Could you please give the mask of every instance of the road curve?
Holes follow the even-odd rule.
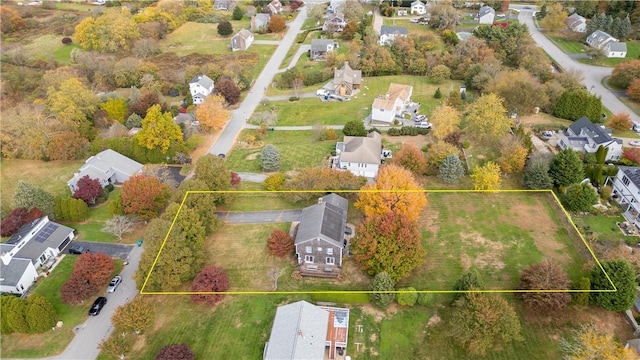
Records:
[[[535,24],[533,18],[534,9],[524,9],[524,5],[514,5],[509,8],[521,11],[518,17],[519,22],[527,25],[534,41],[565,70],[574,69],[580,72],[584,75],[584,84],[591,93],[598,95],[602,98],[602,104],[613,113],[625,112],[629,114],[634,123],[640,125],[640,117],[630,109],[609,90],[602,85],[602,79],[611,75],[612,68],[588,65],[577,62],[559,48],[545,36]]]

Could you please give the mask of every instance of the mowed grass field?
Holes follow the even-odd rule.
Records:
[[[273,145],[278,149],[281,161],[280,170],[284,172],[292,170],[320,166],[324,166],[324,162],[326,158],[335,147],[337,140],[331,140],[319,141],[314,139],[313,131],[301,130],[303,131],[268,131],[262,146],[248,146],[237,141],[234,147],[226,159],[227,167],[231,170],[245,172],[262,172],[261,153],[264,145],[269,144]],[[243,130],[240,136],[240,140],[256,133],[256,130]],[[343,137],[341,131],[336,130],[339,139]]]
[[[356,120],[362,120],[370,114],[373,101],[377,96],[384,95],[388,89],[390,83],[404,84],[413,86],[412,100],[421,103],[419,112],[430,116],[434,108],[441,104],[443,100],[433,98],[436,89],[440,88],[444,99],[452,89],[457,91],[462,82],[453,80],[444,82],[440,84],[432,84],[427,77],[402,75],[400,76],[364,77],[360,93],[352,97],[350,101],[337,102],[339,101],[322,102],[319,98],[306,98],[295,102],[283,101],[273,101],[266,105],[258,107],[256,111],[264,111],[269,110],[274,106],[277,110],[277,126],[310,126],[315,124],[330,125],[342,125],[349,121]],[[319,84],[318,88],[325,84]]]
[[[427,251],[425,263],[399,284],[403,286],[411,286],[423,290],[450,290],[458,278],[466,271],[477,270],[487,289],[515,289],[519,282],[520,271],[546,257],[561,264],[572,280],[577,280],[587,271],[583,267],[585,259],[581,258],[579,246],[584,246],[577,237],[572,237],[559,219],[565,216],[553,205],[554,199],[547,193],[506,193],[477,194],[433,193],[428,195],[429,204],[420,219],[423,236],[423,243]]]
[[[244,28],[249,28],[250,20],[247,18],[239,21],[231,20],[230,22],[234,30],[232,35],[226,36],[220,36],[217,31],[217,24],[209,23],[186,22],[171,33],[166,36],[166,38],[159,42],[159,48],[164,52],[173,52],[180,56],[184,56],[192,53],[209,54],[216,54],[231,53],[230,45],[231,37],[238,31]],[[248,51],[256,51],[253,44]],[[274,50],[276,46],[271,46]]]

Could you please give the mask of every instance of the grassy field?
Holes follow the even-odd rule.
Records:
[[[6,209],[12,209],[12,199],[19,180],[24,180],[45,190],[56,196],[64,197],[70,195],[68,187],[66,183],[81,166],[85,160],[63,162],[59,161],[43,162],[45,161],[28,160],[2,159],[0,162],[0,182],[2,185],[2,190],[0,195],[2,207]]]
[[[547,35],[557,45],[567,53],[572,54],[578,54],[585,53],[587,49],[584,44],[577,40],[571,40],[564,36],[555,36]]]
[[[189,22],[187,22],[175,30],[159,43],[159,48],[164,52],[173,52],[180,56],[188,55],[192,53],[209,54],[213,54],[230,53],[230,42],[232,35],[224,37],[217,34],[217,24]],[[234,29],[234,33],[243,28],[249,28],[249,18],[237,21],[234,20],[230,21]],[[257,47],[251,46],[248,51],[254,51]],[[272,45],[271,48],[276,48]]]
[[[74,265],[78,257],[73,255],[64,257],[47,278],[40,279],[35,286],[34,292],[46,298],[55,308],[59,319],[64,324],[62,328],[55,331],[49,331],[42,334],[17,334],[3,335],[1,345],[2,357],[29,358],[51,356],[63,351],[74,336],[73,328],[87,318],[87,312],[93,299],[80,305],[69,305],[62,302],[59,289],[65,283],[72,273]],[[122,260],[116,260],[116,267],[114,275],[122,271]]]
[[[574,215],[573,218],[577,226],[583,233],[592,232],[592,236],[600,242],[614,245],[617,243],[626,243],[629,245],[635,246],[638,241],[637,237],[624,235],[615,223],[625,221],[622,215],[614,216],[595,215],[587,214],[585,215]],[[589,226],[589,230],[584,229]]]
[[[234,194],[234,198],[231,204],[217,205],[217,211],[256,211],[275,210],[298,209],[311,205],[314,202],[304,202],[292,203],[286,200],[278,193],[269,193],[263,189],[257,189],[255,190],[265,191],[260,193],[240,193]],[[252,189],[241,189],[244,190],[254,190]]]
[[[475,269],[480,275],[488,289],[513,289],[518,285],[520,271],[531,264],[549,258],[563,265],[572,280],[579,279],[584,273],[582,266],[584,259],[579,256],[579,246],[585,247],[569,234],[559,219],[562,215],[552,205],[553,199],[547,194],[516,193],[476,194],[432,193],[429,197],[429,205],[420,218],[423,234],[423,243],[427,251],[426,262],[399,284],[425,290],[449,290],[462,273]]]
[[[264,111],[273,107],[277,108],[277,126],[298,126],[319,124],[328,125],[334,125],[343,124],[352,120],[361,120],[370,114],[372,101],[378,96],[386,93],[390,83],[413,85],[413,93],[412,100],[421,103],[420,112],[429,116],[435,107],[441,103],[441,99],[434,99],[433,95],[438,87],[446,94],[452,89],[457,89],[461,82],[457,81],[448,81],[438,85],[431,84],[426,77],[404,76],[392,76],[364,78],[361,92],[349,101],[339,102],[323,102],[317,98],[302,99],[296,102],[282,101],[272,102],[266,106],[258,107],[257,111]]]
[[[31,58],[41,59],[47,61],[53,56],[57,63],[66,64],[70,63],[70,54],[73,48],[79,48],[77,44],[67,45],[61,43],[61,37],[57,35],[47,34],[48,35],[43,35],[35,39],[24,45],[23,51]]]
[[[287,171],[323,165],[325,157],[335,148],[336,140],[316,141],[313,137],[313,131],[268,131],[263,144],[273,144],[279,151],[281,159],[280,171]],[[237,143],[226,159],[227,167],[233,171],[256,172],[262,172],[260,155],[262,151],[262,146],[246,148],[241,144]],[[240,137],[241,139],[245,136],[255,133],[255,130],[243,130]],[[340,139],[342,135],[340,131],[336,131]]]
[[[100,242],[117,242],[118,240],[116,236],[102,231],[105,221],[111,218],[112,216],[109,212],[108,207],[109,199],[107,201],[97,206],[90,208],[89,217],[85,222],[68,224],[67,225],[76,229],[78,233],[78,239]],[[120,188],[115,188],[113,192],[110,193],[110,199],[114,198],[120,191]]]

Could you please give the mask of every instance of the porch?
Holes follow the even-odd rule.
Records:
[[[326,278],[337,278],[341,272],[341,268],[335,265],[319,264],[315,264],[305,263],[298,265],[297,269],[301,275],[306,276]]]

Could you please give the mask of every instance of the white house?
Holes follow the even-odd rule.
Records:
[[[272,0],[271,2],[264,7],[264,11],[267,12],[272,15],[278,14],[282,13],[283,9],[283,7],[280,1],[278,0]]]
[[[77,190],[76,184],[82,177],[87,176],[92,179],[98,179],[103,188],[111,184],[122,183],[128,180],[131,176],[142,173],[144,165],[137,162],[111,149],[108,149],[88,158],[83,166],[79,170],[67,183],[72,193]]]
[[[339,11],[339,9],[343,4],[346,1],[344,0],[331,0],[329,5],[327,8],[327,12],[331,13],[335,13]]]
[[[567,18],[566,23],[567,26],[571,31],[581,33],[585,33],[587,28],[586,19],[582,16],[576,13],[573,14]]]
[[[413,15],[423,15],[427,13],[427,5],[419,0],[416,0],[411,3],[410,9],[410,13]]]
[[[495,11],[492,7],[488,6],[484,6],[479,9],[477,16],[477,19],[479,24],[493,24],[495,17]]]
[[[562,149],[570,148],[583,153],[595,153],[601,145],[608,150],[605,161],[609,162],[614,161],[618,161],[622,156],[622,151],[623,143],[621,139],[611,138],[611,129],[606,129],[591,122],[588,118],[584,116],[573,123],[567,130],[564,136],[561,137],[557,145]]]
[[[383,46],[392,44],[396,38],[401,37],[407,37],[408,33],[407,28],[403,27],[387,26],[381,26],[379,41],[379,45]]]
[[[413,90],[412,86],[391,83],[386,94],[375,99],[372,105],[371,122],[375,124],[391,125],[396,117],[401,117],[411,103],[412,90]]]
[[[640,210],[640,167],[634,167],[620,166],[618,172],[613,180],[609,179],[610,182],[613,189],[612,196],[620,205],[623,211],[623,215],[627,221],[635,226],[640,228],[640,218],[639,214]]]
[[[198,105],[204,102],[205,98],[213,92],[214,88],[214,81],[205,75],[198,75],[193,78],[189,83],[189,87],[193,102],[193,104]]]
[[[590,47],[595,48],[602,50],[605,56],[609,58],[622,58],[626,57],[627,51],[627,47],[625,42],[621,42],[617,39],[605,32],[600,30],[596,30],[586,38],[586,42]]]
[[[4,243],[0,244],[0,293],[24,294],[36,280],[38,276],[37,268],[50,263],[52,259],[59,255],[74,237],[74,230],[60,224],[51,221],[45,216],[24,225]]]
[[[379,133],[374,131],[365,137],[345,136],[342,142],[336,143],[336,152],[337,160],[335,163],[339,169],[349,171],[355,175],[370,178],[375,178],[381,165],[382,151],[382,139]]]
[[[231,39],[231,47],[232,51],[247,50],[254,41],[254,34],[249,31],[245,29],[241,29],[239,32],[234,35]]]
[[[344,15],[340,14],[336,14],[328,17],[324,22],[322,26],[322,32],[342,32],[347,23],[344,18]]]

